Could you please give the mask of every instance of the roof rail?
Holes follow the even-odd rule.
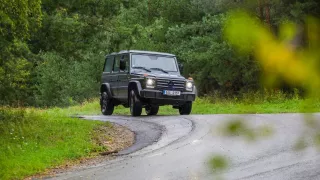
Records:
[[[167,53],[159,52],[149,51],[135,50],[122,50],[118,52],[114,52],[108,55],[115,55],[125,53],[137,53],[150,54],[165,55],[170,56],[174,56],[176,55]]]

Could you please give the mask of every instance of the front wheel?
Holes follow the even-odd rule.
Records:
[[[130,112],[132,116],[140,116],[142,112],[142,105],[137,96],[136,95],[135,91],[133,90],[131,90],[130,93],[129,104],[130,102]]]
[[[179,107],[179,111],[180,115],[189,115],[191,113],[192,107],[192,102],[187,102]]]
[[[155,106],[149,105],[145,107],[146,114],[150,116],[153,115],[157,115],[157,114],[159,110],[159,106]]]
[[[114,110],[114,104],[113,104],[111,99],[108,96],[107,92],[103,92],[101,95],[100,105],[101,107],[101,111],[103,115],[112,115]]]

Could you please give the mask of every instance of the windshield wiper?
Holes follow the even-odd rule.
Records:
[[[140,66],[136,66],[131,68],[138,69],[142,69],[146,71],[151,72],[151,70],[145,67]]]
[[[160,68],[149,68],[152,70],[157,70],[161,71],[165,73],[169,73],[168,72]]]

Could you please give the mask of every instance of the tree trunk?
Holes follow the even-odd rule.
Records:
[[[265,16],[266,22],[270,29],[271,29],[271,25],[270,14],[270,4],[269,0],[265,0],[264,6],[265,8]]]
[[[258,0],[259,15],[261,21],[264,21],[264,13],[263,8],[264,10],[263,5],[264,0]]]

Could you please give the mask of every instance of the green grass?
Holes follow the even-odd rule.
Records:
[[[88,121],[67,117],[66,111],[57,111],[57,108],[48,110],[30,109],[26,110],[22,109],[18,109],[0,108],[0,179],[19,179],[42,172],[46,169],[52,167],[62,164],[67,161],[78,159],[78,158],[90,156],[92,152],[101,150],[105,147],[98,146],[92,139],[94,128],[106,124],[98,121]]]
[[[298,98],[293,98],[287,99],[283,97],[278,97],[262,99],[257,98],[251,99],[221,99],[209,97],[205,98],[197,98],[193,105],[192,114],[245,114],[268,113],[286,113],[309,112],[320,112],[320,101],[303,100]],[[66,109],[55,109],[60,113],[59,111],[67,111],[69,115],[100,115],[100,108],[99,101],[96,99],[77,106],[70,107]],[[161,106],[159,111],[159,115],[177,115],[179,110],[174,109],[170,106]],[[119,115],[129,115],[129,109],[122,106],[119,106],[115,108],[114,114]]]

